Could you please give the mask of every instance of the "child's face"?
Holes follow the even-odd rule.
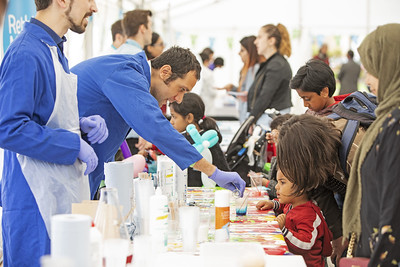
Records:
[[[309,199],[307,194],[305,193],[301,193],[300,195],[296,194],[294,194],[295,190],[295,185],[286,178],[279,168],[278,167],[277,178],[278,183],[275,187],[277,195],[277,199],[278,198],[280,203],[285,204],[292,204],[293,207],[306,203]]]
[[[316,112],[323,110],[327,105],[327,99],[328,101],[329,96],[325,96],[325,95],[321,90],[321,95],[316,94],[318,93],[312,92],[306,92],[300,89],[296,89],[297,92],[300,97],[303,101],[304,107],[308,108],[313,111]]]
[[[171,104],[170,109],[171,117],[170,121],[172,125],[178,132],[182,132],[186,130],[187,125],[189,125],[190,124],[187,118],[175,112]]]
[[[293,183],[288,180],[281,171],[281,170],[278,169],[277,176],[277,180],[278,182],[275,187],[277,195],[277,199],[278,198],[280,203],[285,204],[293,204],[293,200],[296,198],[293,194],[294,190],[293,187]]]

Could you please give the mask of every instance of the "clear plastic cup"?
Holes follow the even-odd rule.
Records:
[[[251,183],[252,192],[252,196],[257,197],[261,197],[262,195],[261,191],[262,185],[262,181],[263,175],[261,174],[254,173],[250,173],[249,175]]]
[[[126,265],[127,257],[129,253],[129,243],[130,241],[126,239],[107,239],[105,240],[104,241],[104,253],[106,264],[106,266],[121,267],[125,267]]]
[[[43,267],[73,267],[74,265],[74,263],[72,259],[61,257],[56,257],[49,255],[45,255],[40,258],[40,266]]]
[[[200,212],[199,207],[179,207],[179,223],[182,235],[183,247],[183,252],[195,252],[197,248],[198,234],[199,230]]]
[[[210,208],[208,207],[203,207],[201,208],[200,209],[200,216],[198,237],[198,241],[199,243],[208,241],[208,235],[210,227]]]

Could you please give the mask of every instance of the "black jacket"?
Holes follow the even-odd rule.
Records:
[[[279,111],[280,110],[288,108],[292,106],[291,99],[291,91],[289,87],[289,83],[292,77],[292,72],[289,64],[285,58],[277,52],[273,55],[265,62],[261,64],[253,83],[250,88],[248,94],[248,111],[257,119],[263,114],[266,109],[273,108]]]

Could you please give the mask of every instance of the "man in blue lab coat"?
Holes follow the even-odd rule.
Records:
[[[176,47],[172,47],[150,62],[151,68],[147,62],[145,53],[141,52],[135,55],[112,55],[95,58],[85,61],[72,68],[72,72],[78,75],[78,103],[80,116],[89,116],[97,113],[104,118],[110,130],[110,134],[107,140],[102,144],[94,144],[93,147],[99,158],[99,165],[90,176],[91,194],[93,198],[101,181],[104,177],[104,162],[112,161],[116,152],[131,128],[148,141],[154,144],[177,164],[182,170],[193,164],[196,169],[205,173],[219,185],[231,190],[239,189],[243,193],[245,183],[236,172],[222,172],[213,165],[204,159],[190,143],[181,134],[176,131],[162,113],[159,107],[168,101],[172,102],[176,101],[180,103],[185,93],[190,91],[200,77],[201,66],[193,54],[187,49]]]
[[[37,15],[24,25],[24,29],[7,50],[0,68],[0,147],[4,148],[4,164],[1,185],[1,199],[3,210],[2,230],[3,240],[4,266],[40,266],[39,261],[41,256],[50,253],[50,219],[52,215],[62,213],[71,213],[71,203],[90,198],[87,174],[94,170],[97,165],[97,157],[89,144],[81,138],[81,132],[86,134],[90,143],[101,143],[106,139],[108,134],[104,119],[97,115],[79,119],[76,93],[77,87],[76,76],[70,73],[68,63],[63,51],[64,35],[70,29],[75,32],[83,33],[93,12],[98,12],[95,0],[76,1],[35,0]]]

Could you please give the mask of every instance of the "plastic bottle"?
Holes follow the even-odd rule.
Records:
[[[225,242],[229,241],[229,234],[230,214],[230,197],[231,193],[227,190],[220,190],[215,192],[215,242]]]
[[[188,173],[187,169],[181,170],[179,166],[176,163],[174,166],[175,183],[176,183],[175,187],[178,203],[180,205],[184,205],[186,204],[187,196],[187,187],[188,177]]]
[[[166,195],[162,195],[162,191],[159,186],[154,193],[156,194],[150,197],[149,210],[149,232],[151,236],[152,242],[152,246],[155,253],[159,253],[166,252],[167,248],[168,237],[167,232],[168,234],[168,199]]]
[[[229,226],[230,218],[230,191],[226,190],[220,190],[215,192],[215,228],[216,230],[221,229],[224,227],[228,227]]]

